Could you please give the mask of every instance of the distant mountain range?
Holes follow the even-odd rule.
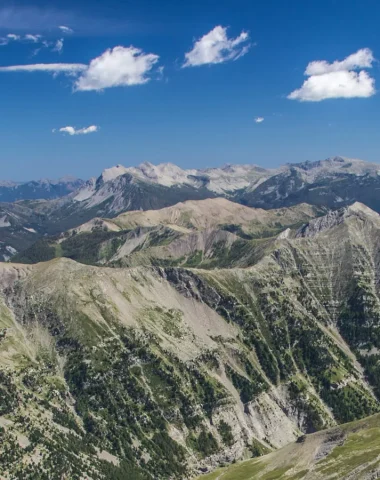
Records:
[[[13,202],[21,200],[52,199],[58,198],[67,195],[83,186],[85,182],[77,178],[68,176],[56,180],[42,179],[37,181],[19,182],[0,181],[0,202]]]
[[[184,170],[170,163],[156,165],[145,163],[137,167],[124,167],[120,165],[104,170],[100,176],[87,181],[71,178],[62,179],[56,182],[48,181],[29,182],[24,184],[0,183],[0,259],[7,260],[15,253],[29,247],[39,238],[45,235],[55,235],[89,221],[96,217],[113,218],[125,211],[161,209],[184,201],[220,197],[251,207],[269,209],[286,207],[302,203],[335,209],[360,201],[376,211],[380,211],[380,165],[341,157],[335,157],[320,161],[285,165],[276,169],[267,169],[254,165],[228,165],[218,168]]]

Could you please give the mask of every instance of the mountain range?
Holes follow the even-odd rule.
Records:
[[[246,206],[269,209],[293,206],[301,203],[334,209],[360,201],[376,211],[380,211],[378,192],[380,186],[379,165],[357,160],[335,157],[321,161],[290,164],[274,169],[266,169],[253,165],[228,165],[218,168],[184,170],[172,164],[153,165],[149,163],[127,168],[120,165],[104,170],[100,176],[84,182],[73,179],[55,184],[67,190],[75,190],[56,199],[58,192],[51,182],[32,182],[26,185],[22,201],[20,196],[14,196],[18,186],[3,186],[3,199],[10,198],[19,200],[0,203],[0,259],[7,261],[15,252],[20,252],[32,245],[37,239],[46,235],[54,235],[78,226],[96,217],[112,218],[126,211],[159,209],[189,200],[223,197]],[[35,189],[29,186],[35,183],[40,186]]]
[[[67,176],[56,180],[43,179],[36,181],[20,182],[4,181],[0,182],[0,202],[13,202],[21,200],[44,199],[52,199],[61,197],[67,195],[83,186],[85,182],[74,177]]]
[[[377,165],[334,157],[320,162],[288,165],[273,172],[256,167],[226,166],[221,169],[184,171],[171,165],[110,168],[68,195],[50,200],[26,200],[2,203],[2,238],[7,262],[0,263],[0,478],[173,480],[202,479],[347,479],[370,480],[380,475],[380,247],[380,216],[376,208]]]

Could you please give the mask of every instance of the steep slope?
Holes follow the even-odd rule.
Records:
[[[380,246],[378,240],[380,225],[380,216],[362,204],[357,203],[349,207],[345,208],[321,218],[311,221],[309,225],[300,229],[295,240],[289,242],[276,252],[277,259],[286,269],[298,271],[302,276],[305,285],[318,297],[361,363],[376,392],[380,394],[380,315],[379,282]]]
[[[106,479],[129,474],[128,478],[184,478],[194,465],[239,457],[256,434],[266,443],[271,439],[274,445],[282,445],[299,434],[297,422],[286,417],[280,406],[284,402],[280,393],[273,389],[254,367],[255,359],[238,339],[238,327],[229,324],[206,304],[183,295],[164,278],[162,270],[110,270],[81,266],[66,259],[29,267],[14,265],[4,266],[1,277],[8,307],[4,306],[1,348],[2,363],[1,388],[6,401],[0,419],[3,426],[1,449],[6,461],[1,463],[2,474],[36,474],[46,469],[50,478],[61,478],[63,472],[71,478],[82,478],[84,471],[94,479],[107,471],[97,452],[104,451],[104,457],[119,466],[110,470]],[[258,381],[244,395],[258,395],[256,404],[245,411],[238,392],[229,379],[234,374],[243,381],[247,367],[250,375]],[[263,417],[263,421],[251,426],[253,415]],[[275,435],[275,424],[283,427],[283,436]],[[231,363],[226,377],[224,362]],[[268,408],[276,417],[268,418]],[[46,421],[41,429],[41,415]]]
[[[341,211],[333,221],[317,219],[298,230],[297,236],[280,239],[277,248],[251,268],[206,270],[177,268],[142,267],[126,269],[85,266],[63,258],[31,266],[3,264],[1,278],[4,303],[1,317],[4,324],[0,345],[2,372],[0,387],[7,402],[0,420],[4,426],[2,447],[7,459],[2,472],[23,472],[26,464],[31,475],[46,469],[52,479],[64,474],[74,479],[84,476],[114,478],[188,478],[197,471],[213,469],[219,464],[284,446],[301,435],[373,414],[379,410],[378,363],[365,363],[377,358],[380,318],[378,314],[378,284],[370,279],[377,278],[379,216],[359,204]],[[38,415],[47,419],[42,430]]]
[[[367,419],[354,422],[321,432],[302,437],[295,443],[289,445],[280,450],[257,459],[251,460],[199,477],[199,480],[248,480],[252,479],[317,480],[341,479],[352,480],[371,480],[380,477],[380,416],[376,415]]]

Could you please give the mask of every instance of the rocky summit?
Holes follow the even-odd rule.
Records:
[[[7,479],[199,479],[372,479],[380,475],[379,415],[380,411],[380,215],[359,201],[339,207],[303,203],[263,209],[241,204],[214,191],[210,198],[190,199],[150,210],[151,198],[145,195],[146,208],[109,215],[82,216],[83,222],[62,221],[60,230],[37,238],[0,267],[0,477]],[[118,167],[94,183],[96,192],[109,187],[109,182],[122,182],[122,192],[130,192],[128,185],[143,188],[136,174]],[[298,166],[308,177],[316,168],[325,172],[326,163]],[[147,166],[141,171],[157,186],[157,171]],[[52,201],[70,217],[70,204],[61,199]],[[11,205],[15,212],[25,207],[17,202]],[[94,202],[92,194],[80,202]],[[46,201],[39,201],[38,209],[45,208]],[[374,176],[371,168],[363,175]],[[347,162],[334,159],[329,164]],[[92,213],[108,213],[104,208]]]

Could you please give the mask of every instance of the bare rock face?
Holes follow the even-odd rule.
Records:
[[[331,211],[322,217],[311,220],[309,223],[300,228],[296,234],[296,237],[313,237],[324,231],[340,225],[352,216],[363,221],[369,218],[380,225],[380,215],[359,202],[357,202],[352,205],[335,211]]]
[[[342,209],[344,210],[332,211],[326,215],[320,218],[318,218],[310,222],[306,225],[300,228],[300,230],[296,233],[296,237],[312,237],[319,234],[323,231],[339,225],[343,223],[345,219],[345,215],[347,214],[347,209]]]

